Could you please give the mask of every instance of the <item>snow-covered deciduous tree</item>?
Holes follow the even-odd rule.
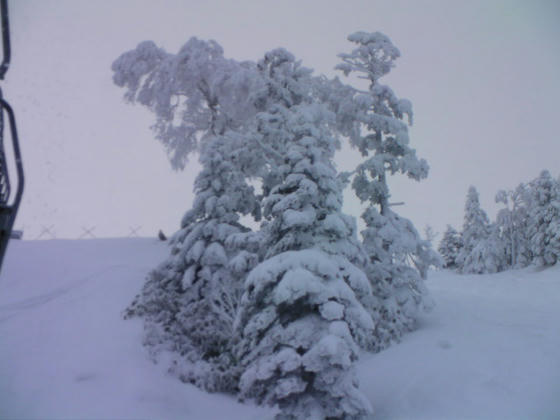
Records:
[[[332,162],[336,142],[327,127],[327,122],[334,117],[325,107],[308,96],[297,104],[282,100],[262,120],[261,132],[285,139],[286,151],[284,161],[279,170],[280,182],[272,188],[264,203],[263,247],[266,251],[265,258],[248,276],[236,325],[240,339],[237,345],[237,353],[244,371],[240,381],[241,397],[256,399],[259,403],[278,404],[282,411],[278,419],[318,418],[357,419],[365,417],[371,410],[370,404],[358,389],[353,365],[357,358],[360,344],[371,338],[374,326],[373,321],[361,302],[371,296],[371,290],[365,274],[348,260],[347,254],[353,255],[358,251],[353,220],[341,213],[342,189]],[[294,87],[302,81],[289,77],[286,82]]]
[[[247,62],[241,63],[224,57],[222,47],[214,41],[205,41],[192,37],[180,50],[177,54],[170,54],[150,41],[141,42],[136,48],[121,55],[112,65],[114,83],[118,86],[126,88],[124,98],[131,103],[138,103],[147,107],[156,115],[156,121],[152,128],[166,149],[173,169],[183,169],[190,154],[197,151],[200,143],[208,135],[222,134],[231,129],[238,129],[244,125],[256,111],[255,95],[263,89],[261,78],[255,76],[256,70],[254,65]]]
[[[387,175],[402,173],[415,180],[421,180],[428,175],[427,161],[417,158],[415,150],[409,146],[408,124],[404,121],[405,115],[412,124],[412,106],[408,100],[398,98],[389,87],[379,82],[380,78],[389,73],[400,53],[387,36],[380,33],[357,32],[347,38],[357,46],[352,52],[338,55],[343,61],[336,67],[346,75],[354,75],[369,82],[368,90],[342,88],[339,82],[332,82],[338,96],[330,97],[328,102],[335,105],[339,130],[350,139],[351,145],[359,150],[363,158],[351,175],[353,190],[362,202],[368,203],[369,207],[362,216],[367,228],[362,232],[364,248],[369,258],[366,272],[373,286],[374,294],[382,300],[381,314],[377,314],[378,305],[373,309],[374,317],[381,316],[377,331],[380,343],[387,343],[413,327],[417,309],[423,306],[426,290],[422,280],[431,264],[439,264],[438,256],[431,248],[429,242],[422,239],[410,221],[399,216],[390,208]]]
[[[439,245],[438,250],[444,261],[443,268],[453,269],[457,268],[457,258],[460,251],[463,246],[463,242],[461,234],[455,229],[451,225],[447,225],[446,230]]]
[[[464,220],[462,234],[463,242],[463,246],[456,260],[458,264],[460,273],[485,273],[482,249],[483,245],[480,245],[475,254],[471,255],[476,247],[489,237],[490,231],[488,217],[484,210],[480,207],[479,196],[478,192],[474,186],[470,186],[468,191],[465,206]]]
[[[530,203],[531,199],[527,185],[522,183],[516,188],[510,191],[500,190],[497,194],[495,199],[497,203],[502,203],[505,207],[499,210],[496,219],[496,223],[500,231],[500,235],[505,246],[507,265],[512,268],[519,268],[528,266],[532,258],[528,238],[528,228]]]
[[[528,233],[531,251],[533,256],[533,262],[538,266],[554,265],[560,258],[560,186],[556,180],[550,175],[549,171],[545,170],[541,172],[540,176],[530,183],[532,200],[530,209]]]

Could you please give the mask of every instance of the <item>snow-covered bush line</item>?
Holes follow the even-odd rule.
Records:
[[[125,100],[147,106],[155,115],[154,133],[166,148],[173,168],[183,169],[192,153],[198,153],[202,169],[195,182],[195,200],[172,239],[169,257],[149,275],[142,290],[125,314],[144,318],[145,342],[155,358],[164,351],[172,372],[181,379],[211,391],[228,392],[281,408],[281,419],[364,419],[373,411],[359,389],[354,368],[360,349],[379,352],[413,328],[418,312],[430,306],[424,282],[428,266],[440,264],[428,241],[422,240],[411,222],[391,209],[387,177],[398,172],[418,181],[427,177],[428,165],[409,145],[408,127],[412,122],[412,105],[378,80],[392,69],[400,53],[385,34],[358,32],[348,36],[355,49],[341,55],[338,70],[369,82],[368,91],[361,90],[336,78],[317,77],[288,51],[275,48],[256,63],[225,58],[218,43],[192,38],[174,55],[147,40],[113,62],[114,82],[125,89]],[[343,188],[350,183],[356,196],[368,207],[361,216],[367,226],[358,238],[355,216],[342,213]],[[361,152],[363,158],[351,173],[338,173],[332,159],[344,140]],[[260,225],[258,230],[242,224],[242,216],[250,216]]]
[[[521,184],[515,189],[510,191],[500,190],[496,196],[496,202],[505,205],[498,213],[495,221],[490,222],[485,212],[480,207],[477,190],[471,186],[468,192],[465,208],[465,218],[462,232],[458,232],[449,225],[438,248],[445,261],[445,267],[455,269],[462,273],[493,273],[514,268],[521,268],[533,264],[540,267],[554,265],[560,258],[560,179],[554,179],[547,170],[543,170],[539,176],[530,182]]]

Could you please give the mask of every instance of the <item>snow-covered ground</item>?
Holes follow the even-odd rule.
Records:
[[[265,420],[273,417],[274,410],[240,403],[228,396],[208,394],[167,375],[164,368],[151,362],[141,345],[142,329],[140,320],[123,321],[121,313],[140,288],[147,272],[167,255],[166,245],[153,239],[114,239],[108,240],[11,242],[0,278],[0,419],[164,419],[215,420],[224,419]],[[361,388],[371,399],[378,419],[560,419],[560,266],[543,270],[527,269],[486,276],[460,276],[444,271],[432,273],[428,285],[438,306],[423,318],[419,329],[405,337],[402,342],[379,354],[365,355],[359,366]]]

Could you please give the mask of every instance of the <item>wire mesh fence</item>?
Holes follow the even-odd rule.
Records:
[[[161,229],[147,229],[140,225],[133,225],[119,229],[119,231],[98,229],[98,225],[89,224],[85,224],[72,231],[67,228],[59,230],[55,224],[48,224],[36,226],[20,226],[13,230],[12,239],[37,240],[70,239],[81,239],[118,238],[162,237],[160,236]]]

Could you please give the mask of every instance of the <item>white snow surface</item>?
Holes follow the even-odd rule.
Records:
[[[140,319],[123,320],[122,313],[142,287],[146,274],[170,254],[167,245],[155,239],[140,238],[72,241],[11,241],[0,278],[0,419],[187,419],[216,420],[220,419],[259,420],[273,417],[272,410],[238,403],[234,397],[207,393],[166,373],[164,364],[154,365],[142,345],[142,323]]]
[[[271,420],[276,410],[237,402],[234,397],[206,393],[167,374],[164,365],[152,364],[142,345],[141,320],[122,320],[122,312],[142,286],[147,273],[166,257],[169,251],[166,245],[154,239],[110,239],[73,241],[11,241],[0,278],[0,419],[164,419],[215,420],[224,419]],[[377,354],[363,354],[358,366],[361,391],[371,400],[377,419],[560,419],[560,265],[542,270],[530,268],[489,275],[460,275],[447,271],[431,272],[427,284],[436,303],[435,309],[421,318],[418,330],[406,335],[401,342]]]

